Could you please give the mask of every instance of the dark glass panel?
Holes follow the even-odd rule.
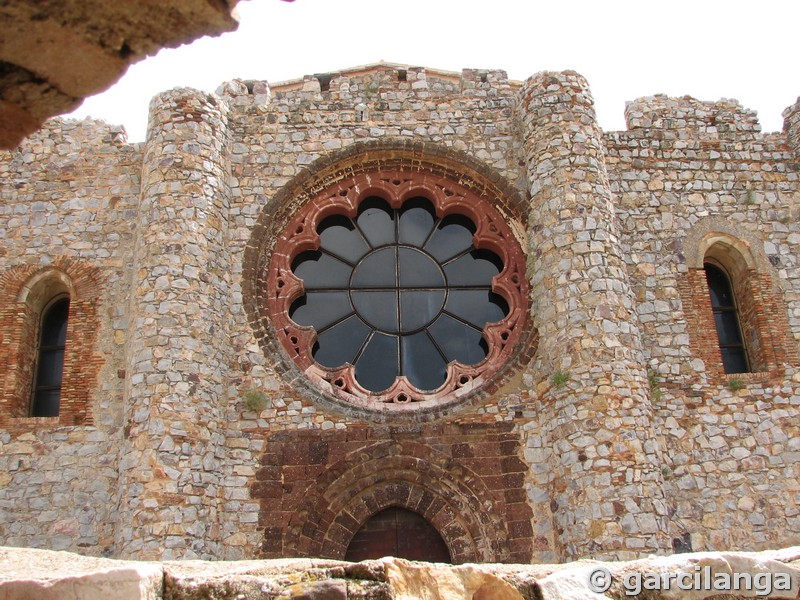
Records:
[[[37,417],[56,417],[59,415],[60,393],[60,389],[45,389],[35,391],[32,412],[32,416]]]
[[[318,335],[318,345],[314,354],[314,359],[320,364],[329,368],[337,368],[348,362],[352,362],[371,330],[357,316],[353,316]]]
[[[705,269],[713,308],[734,306],[733,296],[728,278],[722,270],[710,264],[706,264]]]
[[[427,239],[433,228],[436,219],[434,210],[432,204],[424,198],[413,198],[403,204],[399,220],[399,239],[400,243],[421,247]]]
[[[721,348],[722,353],[723,365],[725,373],[744,373],[749,372],[749,368],[747,358],[743,348],[741,347],[735,347],[731,348]]]
[[[719,342],[722,345],[742,345],[742,341],[739,329],[738,319],[735,311],[731,310],[725,310],[723,311],[715,311],[715,319]]]
[[[353,311],[347,291],[324,292],[310,291],[291,305],[288,316],[296,323],[305,326],[312,326],[318,331],[343,318]]]
[[[401,247],[398,254],[399,260],[399,278],[400,286],[405,287],[443,287],[445,282],[440,267],[427,255],[417,250],[409,248]]]
[[[444,352],[449,361],[458,360],[464,364],[473,365],[483,360],[487,354],[485,345],[482,341],[482,333],[446,315],[442,315],[428,329],[438,345]]]
[[[473,250],[444,266],[448,286],[490,286],[493,277],[502,271],[502,263],[497,255],[487,250]]]
[[[324,219],[318,231],[320,236],[320,244],[322,248],[353,263],[357,262],[369,251],[369,247],[350,219],[341,215],[337,215]]]
[[[56,349],[44,350],[40,352],[38,370],[37,383],[37,387],[60,387],[62,380],[64,356],[64,351],[62,347]]]
[[[66,334],[69,303],[69,299],[64,299],[56,302],[48,309],[42,321],[41,342],[41,347],[54,346],[64,346],[66,339]]]
[[[400,309],[402,332],[411,332],[423,327],[435,319],[444,304],[446,295],[445,290],[422,290],[418,291],[400,291]]]
[[[406,376],[414,386],[421,390],[433,390],[439,387],[444,383],[446,376],[446,363],[425,331],[412,335],[401,338],[402,357],[402,374]]]
[[[356,267],[353,273],[351,285],[352,288],[395,288],[397,284],[396,261],[396,247],[389,247],[374,251],[363,259]]]
[[[326,288],[347,289],[353,268],[345,263],[331,256],[318,251],[309,251],[299,254],[292,264],[292,272],[303,281],[306,289],[317,289]]]
[[[395,232],[394,213],[386,202],[379,198],[373,197],[365,200],[361,203],[356,221],[359,227],[371,245],[376,247],[396,242]]]
[[[444,261],[468,249],[472,244],[472,238],[475,231],[475,226],[468,218],[461,215],[449,215],[443,219],[424,248],[439,261]]]
[[[380,392],[391,386],[398,375],[398,359],[399,355],[398,340],[397,336],[391,336],[376,332],[370,339],[361,355],[356,362],[355,369],[355,376],[360,385],[373,392]]]
[[[398,303],[396,291],[351,291],[350,295],[354,306],[360,316],[370,325],[381,330],[393,333],[398,332]]]
[[[448,294],[448,298],[445,310],[471,323],[481,329],[488,323],[500,322],[508,313],[508,305],[502,297],[488,290],[451,290]]]

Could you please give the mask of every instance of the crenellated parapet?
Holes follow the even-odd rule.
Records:
[[[800,96],[792,106],[786,108],[782,114],[784,121],[783,132],[787,135],[790,146],[794,152],[796,159],[800,161]]]
[[[736,100],[722,99],[718,101],[701,101],[689,96],[671,97],[661,94],[643,97],[626,103],[625,112],[626,123],[629,130],[642,129],[651,129],[679,131],[713,135],[725,134],[752,135],[759,133],[761,128],[756,111],[746,109]]]

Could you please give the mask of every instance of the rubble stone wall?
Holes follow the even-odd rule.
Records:
[[[215,94],[175,89],[153,99],[147,143],[128,146],[120,130],[94,122],[55,121],[0,160],[0,284],[16,274],[79,260],[98,272],[97,336],[69,340],[98,366],[83,422],[27,417],[5,405],[0,427],[0,537],[5,544],[63,549],[130,558],[243,558],[295,555],[341,558],[351,536],[370,515],[391,505],[416,511],[435,525],[457,560],[555,562],[585,557],[628,558],[674,550],[761,549],[800,541],[798,442],[800,305],[797,107],[787,109],[785,133],[762,135],[755,116],[732,101],[710,103],[687,98],[645,97],[627,106],[628,131],[603,133],[596,124],[589,86],[577,73],[542,73],[521,84],[496,71],[447,72],[381,63],[274,85],[261,81],[229,81]],[[249,305],[262,258],[291,215],[316,194],[344,177],[388,166],[433,173],[493,199],[527,256],[532,311],[510,365],[456,408],[404,417],[346,408],[309,382],[282,347],[269,341],[269,316],[255,316]],[[724,374],[702,267],[707,256],[730,267],[754,373]],[[0,358],[21,338],[15,310],[3,305]],[[1,373],[4,399],[10,374]]]

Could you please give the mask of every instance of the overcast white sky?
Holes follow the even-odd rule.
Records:
[[[274,0],[248,0],[238,3],[239,31],[216,38],[205,38],[175,50],[168,50],[135,65],[111,90],[87,100],[72,116],[91,116],[125,126],[131,142],[144,140],[149,99],[160,91],[183,85],[213,92],[223,81],[239,78],[276,82],[383,60],[456,71],[466,68],[497,68],[506,70],[511,78],[522,80],[539,71],[573,69],[586,76],[593,90],[600,125],[604,130],[624,130],[624,101],[661,92],[678,97],[687,94],[703,100],[737,98],[745,107],[758,110],[763,132],[782,129],[781,111],[800,96],[800,0],[669,0],[551,0],[545,3],[534,0],[296,0],[291,3]]]

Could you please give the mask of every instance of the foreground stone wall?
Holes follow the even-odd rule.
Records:
[[[626,562],[584,561],[559,565],[470,564],[458,566],[408,561],[391,557],[357,563],[305,559],[217,562],[138,562],[88,558],[69,553],[0,547],[0,595],[7,600],[72,598],[86,600],[111,596],[124,600],[193,600],[197,599],[242,600],[251,598],[319,600],[340,599],[384,600],[424,598],[434,600],[604,599],[717,598],[796,598],[800,589],[800,548],[754,553],[696,553]]]
[[[762,136],[754,115],[734,102],[703,103],[693,99],[643,98],[628,105],[628,132],[601,132],[597,125],[588,84],[576,73],[542,73],[520,84],[499,71],[448,72],[381,63],[271,86],[263,81],[229,81],[215,94],[175,89],[153,99],[147,143],[128,146],[121,131],[100,123],[55,122],[0,161],[2,203],[0,207],[1,365],[0,470],[0,538],[4,543],[146,559],[308,556],[341,559],[352,535],[376,511],[393,505],[420,513],[438,529],[456,562],[556,562],[580,558],[633,558],[672,550],[761,549],[800,542],[798,447],[800,305],[797,103],[786,111],[786,132]],[[531,312],[520,324],[520,340],[505,368],[454,408],[401,415],[349,406],[310,381],[270,333],[270,319],[257,311],[260,266],[291,217],[310,198],[348,177],[381,169],[433,173],[492,201],[526,255]],[[24,300],[42,279],[78,292],[83,272],[92,272],[94,336],[71,336],[69,343],[86,355],[88,390],[67,390],[63,405],[83,407],[54,418],[27,418],[24,394],[16,393],[33,360],[19,321],[36,328],[36,307]],[[723,373],[702,266],[706,258],[730,265],[754,372],[733,376]],[[92,311],[75,308],[70,323]]]

